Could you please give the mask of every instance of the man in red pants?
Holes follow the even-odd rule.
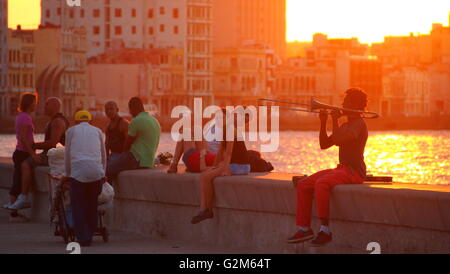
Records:
[[[335,145],[339,147],[339,165],[334,169],[329,169],[320,171],[299,181],[297,185],[297,223],[299,230],[291,237],[286,241],[289,243],[299,243],[312,239],[311,244],[315,246],[321,246],[329,243],[332,239],[332,234],[329,227],[329,198],[331,189],[336,185],[343,184],[358,184],[363,183],[366,173],[366,166],[364,162],[364,151],[368,135],[367,127],[364,121],[358,113],[352,112],[343,112],[342,115],[347,117],[347,122],[339,126],[338,119],[341,115],[337,110],[331,113],[333,124],[332,135],[328,136],[326,126],[328,115],[327,111],[321,111],[319,116],[321,121],[320,136],[319,135],[321,149],[327,149]],[[343,107],[349,109],[364,110],[367,104],[367,96],[360,88],[351,88],[346,91],[346,95],[343,103]],[[313,197],[316,199],[317,215],[321,222],[321,226],[319,232],[315,238],[311,226],[311,214]]]

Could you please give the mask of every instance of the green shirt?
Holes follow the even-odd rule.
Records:
[[[142,167],[154,167],[154,161],[155,155],[159,142],[161,128],[157,120],[146,112],[141,112],[132,120],[129,126],[128,135],[136,138],[132,145],[130,150],[138,161],[141,168]]]

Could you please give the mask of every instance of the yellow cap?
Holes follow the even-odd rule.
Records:
[[[75,121],[91,121],[92,119],[92,115],[88,112],[90,111],[83,110],[79,110],[81,111],[76,112],[75,117]]]

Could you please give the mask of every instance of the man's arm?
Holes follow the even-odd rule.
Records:
[[[107,159],[107,155],[105,147],[105,144],[103,138],[102,132],[99,129],[99,135],[101,146],[101,155],[102,165],[105,172],[106,172]]]
[[[35,143],[33,146],[34,149],[39,149],[48,150],[52,148],[55,148],[62,136],[66,130],[66,126],[63,120],[58,118],[54,120],[50,126],[52,127],[52,133],[49,140],[43,142]]]
[[[332,112],[333,124],[333,133],[331,137],[335,145],[340,146],[346,143],[348,143],[356,140],[359,134],[359,129],[358,123],[350,123],[352,124],[347,123],[345,127],[339,127],[339,125],[337,121],[341,115],[338,111],[334,111]]]
[[[125,142],[124,149],[125,152],[130,150],[132,145],[135,141],[137,138],[137,136],[132,136],[128,135]]]
[[[66,135],[65,150],[65,166],[66,176],[64,177],[70,177],[71,175],[71,152],[70,154],[71,147],[72,131],[68,130]]]
[[[125,142],[123,151],[125,152],[130,151],[132,145],[135,141],[137,138],[139,133],[138,126],[139,123],[138,122],[135,117],[135,119],[132,120],[128,128],[128,130]]]
[[[108,130],[106,130],[105,133],[105,140],[104,144],[107,157],[108,156],[110,155],[110,146],[108,140],[109,138],[108,137],[109,133],[108,135]]]
[[[328,112],[324,111],[321,111],[319,115],[320,121],[321,122],[320,129],[319,137],[320,145],[321,149],[327,149],[332,146],[334,145],[332,138],[328,136],[327,130],[326,129],[328,116]]]
[[[119,127],[120,131],[121,131],[125,138],[126,139],[128,135],[129,123],[126,119],[122,119],[120,124]]]

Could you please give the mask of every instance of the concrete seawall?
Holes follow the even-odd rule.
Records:
[[[216,205],[214,218],[195,225],[190,224],[191,217],[197,213],[199,201],[198,174],[165,174],[165,167],[148,170],[135,170],[121,173],[118,180],[114,208],[107,218],[108,226],[115,230],[134,232],[157,238],[192,240],[224,246],[242,248],[254,253],[370,253],[366,249],[369,242],[380,243],[381,253],[450,253],[450,186],[438,186],[392,183],[367,183],[360,185],[342,185],[334,188],[331,199],[331,225],[333,232],[333,242],[324,248],[313,248],[306,244],[289,245],[285,243],[286,238],[295,232],[296,191],[291,182],[292,174],[274,173],[254,173],[247,176],[220,177],[215,180]],[[38,221],[48,221],[47,168],[37,168],[32,209],[25,210],[25,214]],[[12,178],[12,163],[2,160],[0,164],[0,202],[6,202]],[[313,217],[313,228],[318,229],[318,221]]]

